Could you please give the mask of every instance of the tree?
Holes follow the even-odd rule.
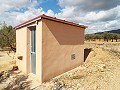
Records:
[[[91,39],[92,41],[92,37],[91,34],[86,34],[85,37],[85,39],[90,41]]]
[[[114,33],[110,33],[110,41],[111,39],[113,43],[114,40]]]
[[[116,43],[119,38],[119,35],[115,33],[114,32],[113,37],[116,41]]]
[[[107,39],[107,43],[108,41],[109,36],[107,32],[105,32],[104,34],[103,32],[103,37],[105,42]]]
[[[9,50],[11,50],[15,52],[16,50],[16,46],[15,48],[16,44],[15,46],[16,38],[16,34],[14,28],[12,26],[8,26],[4,25],[6,26],[2,26],[0,30],[0,47],[3,48],[7,48],[8,46]]]
[[[107,42],[110,40],[114,41],[113,40],[113,34],[111,33],[105,32],[104,31],[103,36],[104,41],[108,41]]]
[[[102,39],[102,35],[100,34],[95,34],[95,39],[98,39],[100,41]]]
[[[105,32],[101,34],[86,34],[85,39],[91,41],[89,40],[93,40],[96,41],[94,40],[99,39],[100,42],[100,39],[105,39],[103,40],[108,42],[110,40],[113,42],[115,39],[117,43],[118,39],[120,39],[120,34],[114,33]]]

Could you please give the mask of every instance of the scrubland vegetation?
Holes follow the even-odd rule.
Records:
[[[0,28],[0,46],[1,50],[3,50],[14,51],[15,53],[16,49],[16,32],[12,26],[9,26],[5,25],[1,27]]]
[[[111,33],[105,32],[101,34],[87,34],[85,35],[85,39],[88,41],[97,41],[95,40],[102,41],[106,41],[109,42],[107,41],[115,42],[113,41],[117,42],[120,38],[120,34],[115,33]]]

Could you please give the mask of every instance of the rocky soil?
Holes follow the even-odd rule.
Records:
[[[75,69],[68,72],[57,77],[53,79],[49,82],[44,83],[36,88],[35,90],[120,90],[120,53],[118,51],[116,52],[112,50],[105,48],[100,47],[102,46],[97,45],[93,46],[92,44],[92,50],[88,56],[84,64]]]
[[[39,83],[35,80],[33,79],[35,78],[28,76],[30,75],[25,74],[22,72],[18,70],[15,70],[15,72],[12,68],[12,70],[8,70],[0,72],[0,90],[33,90],[38,86],[41,84]]]
[[[41,85],[37,82],[36,82],[32,79],[28,78],[30,77],[19,71],[6,71],[10,73],[8,75],[3,72],[4,73],[3,76],[5,77],[7,77],[2,80],[1,81],[0,86],[2,90],[120,90],[120,55],[119,51],[116,52],[115,50],[109,49],[101,45],[86,45],[85,47],[89,48],[93,48],[92,49],[83,65],[81,65],[78,67],[74,69],[59,76],[52,79],[48,82],[46,82]],[[8,88],[10,89],[5,89]],[[109,47],[110,49],[110,46]]]

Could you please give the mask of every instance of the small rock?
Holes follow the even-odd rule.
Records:
[[[29,81],[22,81],[19,83],[19,87],[22,89],[26,89],[24,88],[29,87],[30,83],[29,85]]]
[[[27,75],[18,75],[15,77],[15,81],[17,85],[18,84],[28,78]]]
[[[5,78],[3,79],[9,78],[11,73],[10,71],[4,71],[3,77]]]
[[[106,65],[104,64],[100,64],[96,65],[99,71],[104,72],[104,69],[106,69]]]
[[[6,88],[5,86],[4,90],[10,90],[10,87],[11,89],[14,85],[15,87],[15,82],[14,82],[10,81],[12,82],[7,83]]]
[[[4,71],[2,76],[3,80],[9,78],[10,76],[10,72],[8,71]]]
[[[0,77],[4,74],[0,73]]]
[[[12,87],[11,90],[20,90],[19,86],[17,85],[16,85]]]
[[[3,71],[1,72],[0,73],[0,78],[4,73],[4,71]]]
[[[64,86],[65,86],[64,82],[60,81],[56,83],[55,86],[55,90],[63,90]]]
[[[13,69],[11,70],[15,71],[18,70],[18,66],[13,66]]]
[[[84,77],[85,75],[86,77],[86,74],[84,70],[79,70],[81,71],[76,72],[74,76],[73,75],[73,79],[80,79]]]
[[[18,74],[22,72],[18,70],[13,72],[15,73],[13,74]]]

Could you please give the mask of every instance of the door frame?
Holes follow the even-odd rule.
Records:
[[[36,27],[34,24],[34,26],[30,26],[29,28],[30,32],[30,38],[29,36],[30,40],[30,73],[35,74],[36,74]],[[35,30],[35,73],[32,72],[32,68],[31,65],[32,57],[31,59],[32,55],[31,57],[32,51],[32,39],[31,41],[32,35],[31,37],[32,30]],[[33,29],[34,27],[35,29]]]

